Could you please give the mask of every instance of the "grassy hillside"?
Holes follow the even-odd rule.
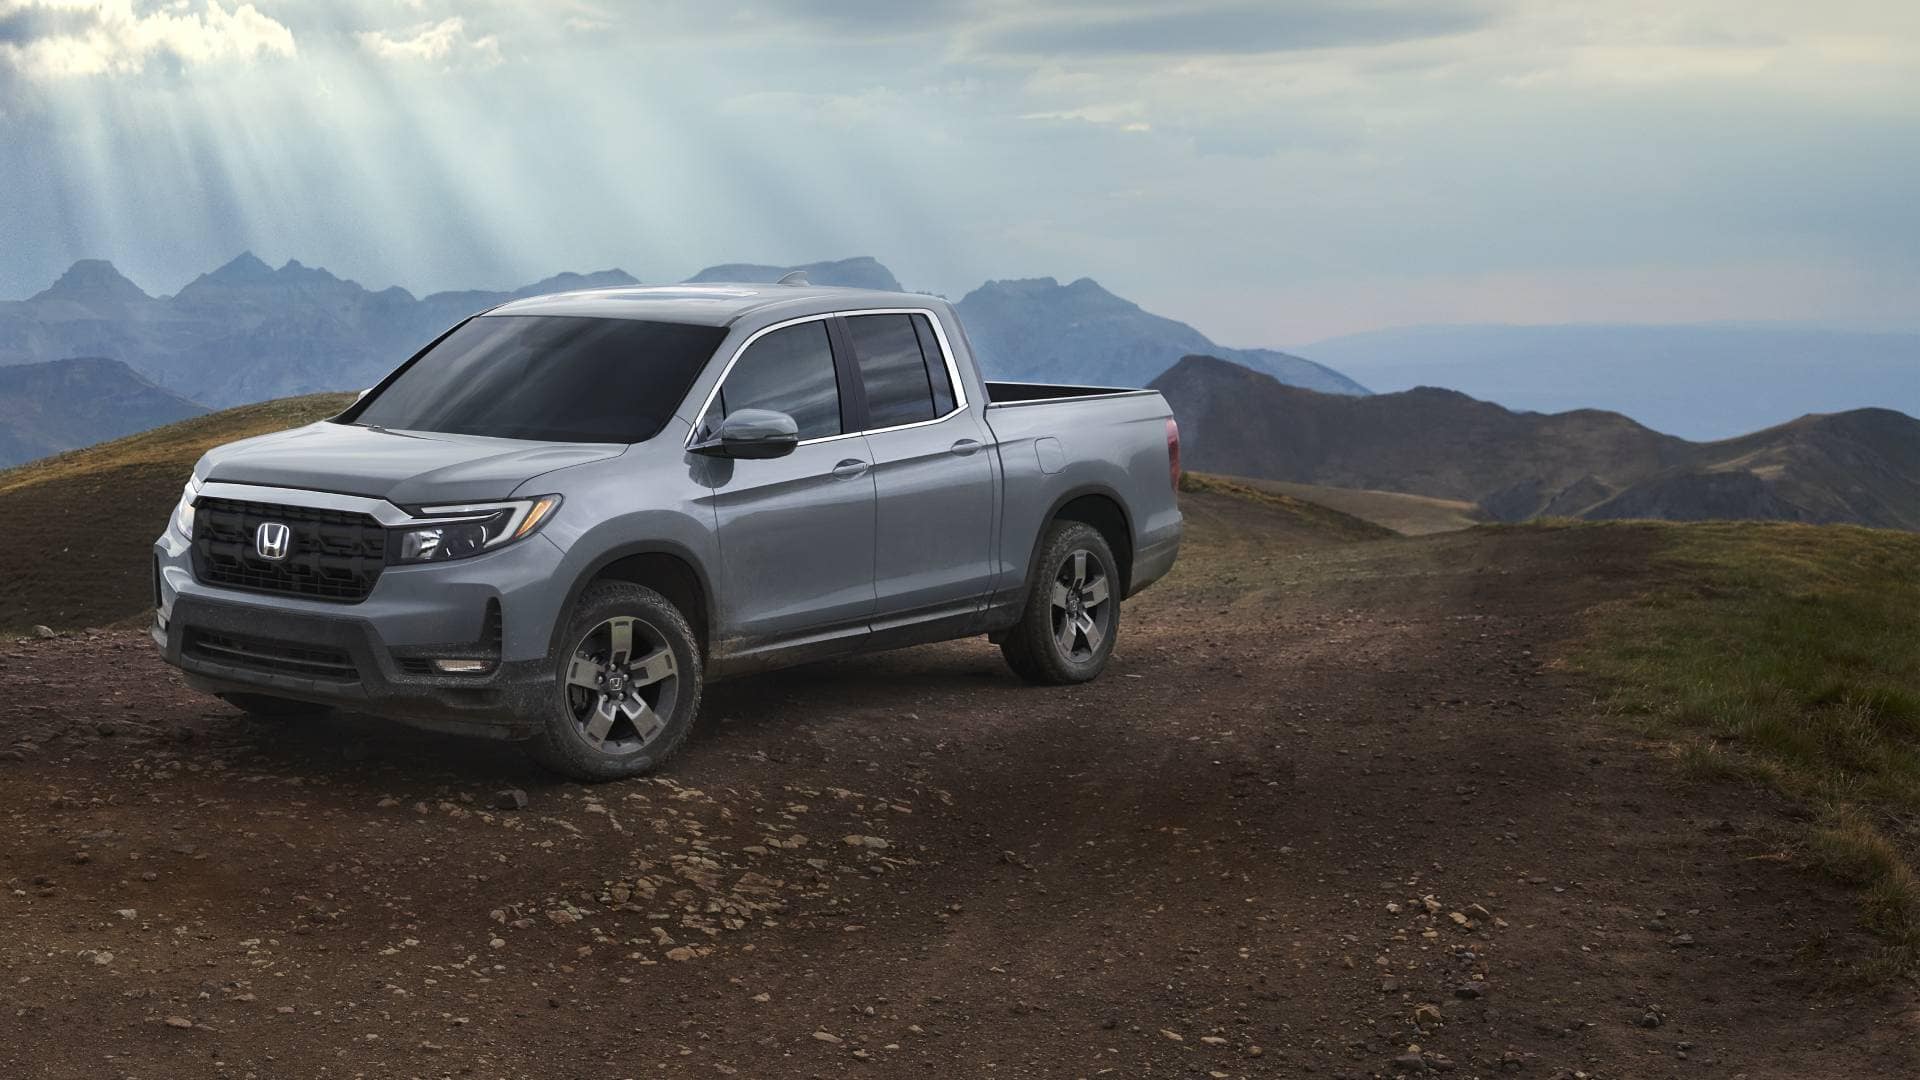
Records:
[[[1699,775],[1759,780],[1809,805],[1815,823],[1806,836],[1806,857],[1862,887],[1869,923],[1890,941],[1884,974],[1920,968],[1920,684],[1920,535],[1845,527],[1716,524],[1659,527],[1663,549],[1655,561],[1656,586],[1601,609],[1597,631],[1578,661],[1613,686],[1612,705],[1670,744],[1689,769]]]
[[[1404,535],[1415,536],[1465,529],[1484,522],[1484,515],[1470,502],[1395,492],[1334,487],[1285,481],[1232,477],[1234,482],[1256,490],[1287,495],[1379,525]]]
[[[150,550],[198,457],[208,448],[229,441],[300,425],[335,414],[353,400],[351,395],[327,394],[281,400],[207,415],[0,472],[0,517],[23,526],[9,554],[8,572],[0,578],[0,630],[17,631],[38,623],[61,629],[102,624],[142,615],[150,605]]]

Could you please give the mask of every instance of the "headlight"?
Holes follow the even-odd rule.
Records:
[[[443,521],[425,521],[389,531],[388,562],[395,564],[412,564],[445,561],[474,555],[533,534],[549,520],[560,504],[561,496],[553,495],[528,500],[459,506],[426,507],[419,512],[426,518],[445,517]]]
[[[192,539],[194,523],[194,502],[198,493],[198,488],[191,478],[184,486],[182,495],[174,511],[173,521],[180,534],[188,539]]]

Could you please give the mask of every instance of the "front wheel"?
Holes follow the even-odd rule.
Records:
[[[1107,664],[1118,634],[1120,618],[1120,582],[1110,545],[1099,531],[1081,522],[1059,521],[1050,526],[1033,571],[1023,615],[1001,643],[1004,658],[1015,673],[1030,682],[1051,685],[1081,683],[1097,677]]]
[[[544,711],[544,730],[526,745],[530,755],[550,769],[580,781],[599,782],[641,775],[659,767],[681,746],[691,729],[701,696],[702,668],[697,641],[684,616],[663,595],[627,582],[607,581],[590,585],[575,605]]]

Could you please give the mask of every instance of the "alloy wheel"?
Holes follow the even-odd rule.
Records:
[[[664,730],[673,712],[679,691],[678,665],[664,635],[640,618],[618,616],[601,622],[580,640],[570,658],[563,691],[582,738],[595,749],[610,755],[623,755],[644,747]]]
[[[1062,657],[1076,664],[1085,663],[1097,654],[1112,627],[1110,575],[1097,554],[1085,549],[1075,549],[1062,562],[1051,585],[1051,614],[1054,643]]]

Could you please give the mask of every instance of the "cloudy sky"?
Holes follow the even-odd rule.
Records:
[[[1369,327],[1444,322],[1799,320],[1873,327],[1920,327],[1920,4],[1909,0],[919,0],[527,0],[0,1],[0,299],[30,295],[77,257],[108,257],[150,292],[169,292],[240,251],[322,265],[376,288],[507,287],[565,269],[624,268],[646,280],[677,280],[710,263],[878,255],[910,286],[958,296],[987,277],[1085,276],[1234,345],[1292,345]]]

